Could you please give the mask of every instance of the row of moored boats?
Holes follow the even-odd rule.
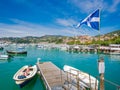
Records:
[[[5,60],[10,58],[10,56],[14,55],[27,54],[27,51],[23,49],[18,49],[16,50],[6,50],[7,54],[3,53],[0,54],[0,60]],[[1,50],[3,50],[2,48]]]

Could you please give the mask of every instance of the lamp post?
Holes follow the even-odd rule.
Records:
[[[104,59],[102,58],[101,57],[99,61],[98,59],[98,66],[100,78],[100,90],[104,90],[104,78],[105,66]]]

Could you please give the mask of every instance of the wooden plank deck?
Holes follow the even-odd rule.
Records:
[[[44,62],[42,63],[37,63],[38,68],[40,71],[41,77],[42,75],[43,80],[46,85],[46,87],[48,90],[52,90],[50,89],[57,86],[63,86],[66,78],[65,75],[66,74],[55,65],[51,62]]]

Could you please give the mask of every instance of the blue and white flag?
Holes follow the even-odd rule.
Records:
[[[83,24],[85,24],[90,27],[94,29],[99,30],[99,26],[100,18],[99,13],[99,9],[97,9],[97,10],[88,16],[83,20],[79,23],[78,22],[77,28],[81,26]]]

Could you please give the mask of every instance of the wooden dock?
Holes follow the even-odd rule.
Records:
[[[51,62],[37,62],[37,66],[41,77],[44,83],[46,90],[88,90],[87,88],[85,88],[85,85],[81,84],[81,80],[79,79],[78,78],[79,73],[78,75],[73,75],[68,72],[65,72],[59,68]],[[89,90],[93,90],[92,88],[90,89]],[[89,84],[88,87],[89,88]],[[96,88],[95,90],[97,90]]]
[[[60,88],[58,90],[63,90],[65,89],[62,89],[63,84],[64,86],[65,78],[65,73],[57,67],[57,66],[50,62],[45,62],[41,63],[37,63],[38,68],[40,72],[40,74],[44,82],[46,89],[47,90],[57,90],[56,88]]]

